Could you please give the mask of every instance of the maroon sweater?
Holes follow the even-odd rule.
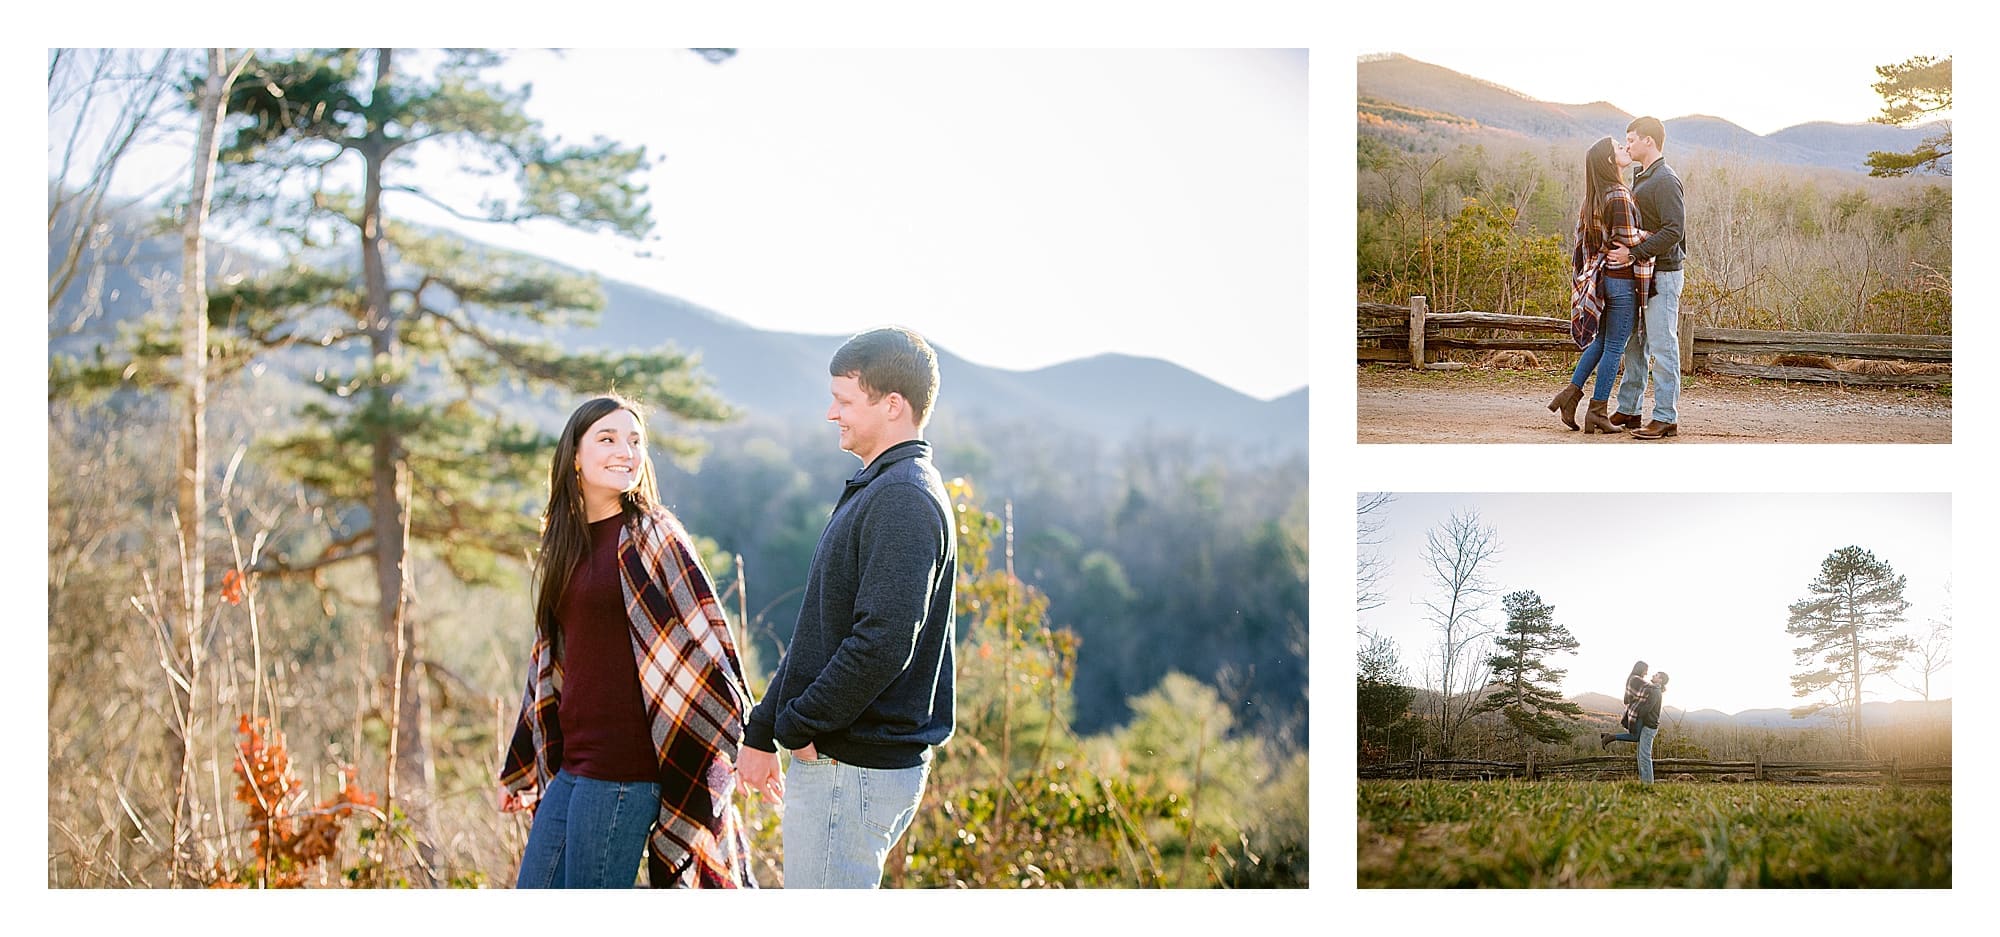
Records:
[[[658,772],[657,757],[639,687],[630,626],[625,608],[618,559],[618,542],[623,523],[623,514],[590,524],[591,552],[577,564],[557,609],[557,621],[563,636],[563,682],[557,712],[563,740],[562,769],[575,776],[605,781],[655,781]]]

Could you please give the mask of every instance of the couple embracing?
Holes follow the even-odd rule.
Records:
[[[831,402],[824,417],[839,427],[840,446],[864,464],[845,484],[814,553],[796,626],[763,700],[753,705],[728,622],[693,537],[660,501],[640,405],[614,394],[585,401],[570,417],[554,450],[540,552],[536,560],[535,632],[522,708],[500,777],[502,810],[535,810],[515,884],[522,888],[630,888],[643,859],[653,887],[754,887],[747,836],[732,794],[738,789],[784,803],[782,864],[786,887],[875,887],[891,849],[916,816],[935,747],[954,733],[955,530],[950,502],[922,435],[940,384],[935,353],[920,335],[888,327],[854,336],[829,362]],[[792,751],[789,773],[779,768],[780,747]]]
[[[1584,396],[1584,382],[1594,371],[1595,381],[1584,424],[1585,434],[1630,432],[1633,438],[1651,440],[1677,436],[1680,363],[1677,323],[1683,280],[1685,214],[1681,180],[1663,159],[1665,128],[1657,118],[1641,117],[1630,122],[1623,145],[1606,136],[1590,147],[1585,160],[1585,194],[1579,213],[1572,267],[1572,337],[1583,352],[1570,379],[1548,406],[1572,430],[1579,429],[1575,409]],[[1654,394],[1652,418],[1641,426],[1642,399],[1649,374]],[[1607,414],[1614,381],[1618,377],[1622,350],[1623,378],[1617,385],[1617,411]],[[1622,182],[1625,168],[1640,165],[1630,188]]]
[[[1621,721],[1622,733],[1599,732],[1601,747],[1607,748],[1612,741],[1628,741],[1637,743],[1637,765],[1641,782],[1653,784],[1653,746],[1658,730],[1664,692],[1669,681],[1668,674],[1663,671],[1655,673],[1647,680],[1648,664],[1644,661],[1637,661],[1628,677],[1623,698],[1626,709]]]

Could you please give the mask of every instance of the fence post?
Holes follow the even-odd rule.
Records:
[[[1694,328],[1693,313],[1684,305],[1678,308],[1677,329],[1677,336],[1682,375],[1691,374],[1695,372],[1694,347]]]
[[[1410,303],[1409,332],[1408,345],[1413,369],[1422,370],[1426,362],[1425,339],[1425,322],[1427,314],[1427,298],[1421,295],[1411,296]]]
[[[1527,751],[1526,774],[1528,780],[1533,781],[1537,779],[1537,775],[1534,750]]]
[[[1421,751],[1414,753],[1413,774],[1413,779],[1421,780],[1422,776],[1422,764],[1423,760]]]
[[[1761,753],[1756,756],[1755,781],[1762,781],[1765,779],[1764,770],[1764,760]]]
[[[1900,786],[1900,774],[1897,756],[1892,755],[1890,762],[1890,778],[1892,786]]]

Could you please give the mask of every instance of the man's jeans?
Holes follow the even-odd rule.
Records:
[[[903,769],[871,769],[840,763],[825,757],[810,760],[794,759],[786,776],[782,836],[784,888],[877,888],[889,851],[914,820],[927,778],[929,764]]]
[[[613,782],[580,777],[558,770],[539,802],[516,880],[516,888],[632,888],[645,855],[647,839],[660,811],[659,786],[652,782]]]
[[[1677,406],[1680,389],[1681,366],[1678,336],[1678,308],[1684,281],[1684,271],[1655,271],[1653,281],[1658,293],[1647,300],[1643,316],[1643,327],[1634,333],[1626,344],[1622,360],[1623,374],[1617,393],[1617,412],[1629,415],[1640,415],[1646,381],[1649,375],[1655,402],[1651,419],[1663,423],[1678,423]]]
[[[1641,727],[1638,740],[1637,763],[1640,778],[1643,783],[1650,784],[1654,782],[1653,759],[1654,740],[1659,730],[1655,727]]]

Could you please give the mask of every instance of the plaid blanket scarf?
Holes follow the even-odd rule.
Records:
[[[1603,272],[1610,265],[1606,253],[1614,246],[1635,246],[1650,235],[1639,227],[1639,212],[1627,188],[1617,184],[1608,193],[1602,217],[1593,217],[1587,209],[1580,212],[1572,258],[1573,276],[1571,287],[1571,331],[1573,340],[1579,349],[1588,348],[1596,336],[1607,300],[1602,284]],[[1643,322],[1644,309],[1651,290],[1655,262],[1650,258],[1631,263],[1639,322]]]
[[[740,660],[709,577],[686,531],[671,513],[660,509],[619,535],[618,560],[640,686],[658,756],[659,813],[648,839],[648,882],[653,887],[756,887],[741,815],[732,801],[744,721],[750,705]],[[547,642],[538,638],[533,647],[521,713],[500,773],[507,795],[503,810],[533,806],[562,763],[562,734],[556,717],[563,671]]]

